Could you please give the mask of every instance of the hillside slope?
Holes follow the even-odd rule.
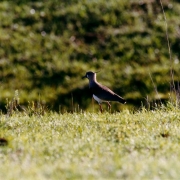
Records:
[[[172,60],[170,57],[167,44],[166,27],[160,3],[154,0],[149,1],[145,0],[141,1],[133,0],[129,1],[123,0],[114,0],[106,1],[102,0],[90,1],[86,0],[82,1],[70,0],[61,2],[54,0],[44,2],[40,1],[17,1],[0,1],[0,42],[1,46],[0,51],[0,103],[1,109],[5,108],[6,101],[13,98],[15,90],[18,90],[21,104],[26,104],[30,101],[40,101],[47,104],[51,108],[58,110],[60,106],[70,110],[72,102],[75,108],[78,104],[80,108],[85,109],[91,106],[91,96],[88,91],[87,81],[81,80],[81,76],[87,71],[92,70],[102,70],[98,75],[98,80],[106,85],[122,96],[128,101],[128,105],[138,106],[146,102],[147,96],[149,102],[159,99],[168,100],[171,80],[170,67],[173,67],[175,84],[178,89],[179,75],[180,23],[179,19],[180,15],[180,4],[177,0],[172,2],[168,0],[164,1],[163,5],[166,15],[168,28],[168,32],[172,55]],[[113,104],[115,110],[119,108],[117,104]],[[159,95],[155,92],[155,85]]]

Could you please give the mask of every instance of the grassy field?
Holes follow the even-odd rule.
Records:
[[[180,4],[178,0],[170,1],[162,1],[112,0],[81,1],[73,0],[59,2],[58,0],[44,1],[19,0],[11,1],[2,0],[0,4],[0,96],[0,179],[4,180],[89,179],[105,179],[109,180],[120,179],[136,180],[143,179],[153,180],[180,179],[180,120],[179,97],[179,58],[180,37],[179,28]],[[112,89],[127,100],[127,105],[123,106],[113,103],[112,107],[113,111],[100,114],[97,110],[98,106],[91,101],[91,95],[88,91],[88,82],[81,80],[81,76],[88,70],[101,71],[98,75],[98,80]],[[163,102],[172,101],[177,98],[177,106],[167,103],[163,106]],[[171,54],[168,48],[167,37],[170,43]],[[173,77],[169,74],[172,69]],[[151,108],[153,104],[156,108]]]
[[[102,114],[93,112],[65,113],[63,114],[60,113],[48,112],[43,115],[33,115],[29,116],[21,112],[14,112],[10,117],[6,115],[0,115],[0,136],[1,140],[0,153],[0,179],[7,180],[23,180],[64,179],[127,179],[131,180],[148,179],[180,179],[180,144],[180,109],[170,106],[168,108],[162,107],[156,110],[147,110],[143,108],[135,112],[131,112],[125,108],[122,112],[114,113],[103,112]]]
[[[112,89],[123,97],[128,101],[128,106],[140,108],[141,102],[145,102],[147,95],[150,102],[160,99],[163,101],[168,100],[169,96],[170,83],[172,79],[170,75],[170,66],[174,71],[175,90],[179,88],[180,33],[179,32],[180,23],[179,19],[180,15],[180,4],[179,0],[166,0],[162,1],[163,6],[166,17],[166,21],[164,18],[160,1],[152,0],[129,0],[85,0],[81,1],[75,0],[64,0],[60,1],[56,0],[47,1],[33,0],[0,0],[0,93],[0,108],[5,111],[6,99],[12,99],[15,90],[19,90],[19,94],[22,104],[27,105],[29,101],[38,101],[40,95],[42,101],[54,110],[58,110],[60,104],[69,111],[71,110],[71,97],[73,96],[75,104],[87,111],[91,105],[91,97],[88,93],[88,83],[80,78],[88,71],[101,71],[98,75],[98,81]],[[167,41],[166,31],[167,29],[170,44],[172,59],[170,58]],[[155,93],[150,74],[159,93],[159,98]],[[117,110],[117,106],[112,107]]]

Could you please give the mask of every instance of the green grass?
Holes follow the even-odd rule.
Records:
[[[0,146],[0,179],[7,180],[24,179],[28,180],[53,179],[132,179],[136,180],[143,179],[180,179],[180,165],[179,161],[180,157],[180,109],[171,106],[168,108],[162,107],[153,111],[143,109],[135,112],[131,112],[126,109],[119,113],[111,113],[105,112],[102,114],[93,112],[69,113],[59,113],[47,112],[42,116],[33,115],[30,117],[22,112],[14,112],[11,117],[4,115],[0,115],[0,138],[4,138],[8,140],[8,146]]]
[[[131,111],[130,107],[137,108],[146,103],[148,108],[160,98],[162,102],[170,99],[172,101],[177,98],[169,91],[172,79],[170,75],[171,65],[173,69],[175,88],[179,90],[179,35],[178,31],[180,24],[180,4],[177,0],[163,2],[163,6],[167,19],[165,23],[159,1],[144,1],[140,3],[136,0],[126,1],[113,0],[83,1],[72,0],[60,2],[56,0],[44,1],[18,0],[14,1],[0,1],[0,92],[0,108],[7,114],[0,114],[0,179],[9,180],[74,179],[127,179],[131,180],[148,179],[180,179],[180,129],[180,109],[168,104],[166,108],[162,106],[153,110],[144,109]],[[91,96],[88,92],[87,81],[82,81],[81,76],[88,70],[102,70],[98,75],[98,80],[112,89],[127,100],[127,105],[123,106],[113,103],[113,112],[96,113],[98,106],[91,103]],[[166,22],[171,49],[173,65],[170,61],[166,37]],[[56,112],[47,111],[46,106],[50,109],[56,110]],[[122,112],[115,112],[120,108]],[[70,111],[76,113],[66,113]]]
[[[171,65],[169,55],[166,36],[166,22],[168,24],[168,33],[171,49],[174,74],[174,80],[177,90],[179,81],[180,39],[179,31],[180,23],[179,19],[180,15],[180,4],[178,0],[168,1],[163,1],[163,5],[166,16],[165,22],[159,1],[135,0],[84,0],[80,1],[74,0],[63,1],[53,0],[49,1],[15,0],[0,0],[0,93],[0,109],[3,109],[6,104],[6,98],[11,99],[15,90],[19,90],[20,99],[22,104],[27,105],[29,101],[38,101],[40,95],[42,101],[54,110],[58,110],[59,105],[69,110],[71,102],[71,95],[73,94],[74,100],[80,107],[87,110],[90,106],[91,96],[87,93],[88,89],[88,82],[80,79],[88,71],[101,71],[98,75],[98,81],[111,88],[123,97],[128,101],[128,106],[138,107],[145,101],[145,97],[149,96],[149,101],[153,101],[158,99],[155,94],[153,85],[149,76],[149,70],[152,75],[153,80],[163,101],[169,99],[169,85],[171,81],[170,70]]]

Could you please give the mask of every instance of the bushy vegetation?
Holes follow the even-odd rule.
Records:
[[[73,100],[73,106],[85,109],[91,106],[91,96],[88,91],[87,81],[82,81],[81,77],[86,71],[93,70],[102,70],[98,75],[99,81],[110,87],[116,92],[128,100],[128,105],[138,106],[142,103],[146,102],[147,96],[149,102],[160,98],[165,100],[169,98],[170,83],[172,79],[170,75],[171,66],[174,71],[174,80],[176,87],[179,81],[179,62],[180,36],[179,31],[180,23],[179,19],[180,15],[180,3],[177,1],[163,1],[163,5],[166,15],[166,21],[168,25],[168,32],[172,54],[172,59],[170,59],[166,38],[166,26],[161,7],[159,1],[117,0],[111,0],[107,1],[101,0],[85,0],[79,1],[75,0],[61,1],[53,0],[49,1],[45,1],[13,0],[15,1],[0,1],[0,8],[0,93],[1,109],[4,108],[8,98],[10,101],[14,96],[15,90],[18,90],[21,104],[27,104],[32,101],[39,101],[47,104],[49,108],[57,110],[62,107],[70,111]],[[157,98],[150,75],[159,93]],[[114,105],[114,110],[118,106]]]
[[[179,161],[180,157],[180,110],[171,105],[167,108],[162,107],[152,111],[148,111],[144,109],[133,113],[125,109],[121,112],[112,114],[104,113],[103,114],[90,112],[74,113],[64,113],[66,114],[47,112],[43,115],[34,113],[30,116],[26,114],[13,111],[11,115],[0,115],[0,179],[6,180],[23,179],[31,180],[60,179],[132,179],[136,180],[143,179],[179,179],[180,175],[180,165]]]

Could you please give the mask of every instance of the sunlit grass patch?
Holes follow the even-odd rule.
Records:
[[[0,178],[7,179],[69,179],[138,179],[142,178],[147,179],[152,179],[156,178],[165,179],[177,179],[180,175],[179,171],[180,165],[178,160],[180,157],[180,148],[179,144],[180,140],[180,110],[175,108],[171,109],[163,108],[152,111],[148,111],[144,109],[137,112],[132,112],[125,110],[119,113],[111,113],[106,112],[102,114],[85,112],[83,113],[67,113],[61,114],[49,112],[43,116],[33,115],[30,117],[19,112],[15,113],[11,116],[1,115],[0,120],[1,127],[0,137],[7,140],[8,144],[0,146],[1,167],[0,174]]]

